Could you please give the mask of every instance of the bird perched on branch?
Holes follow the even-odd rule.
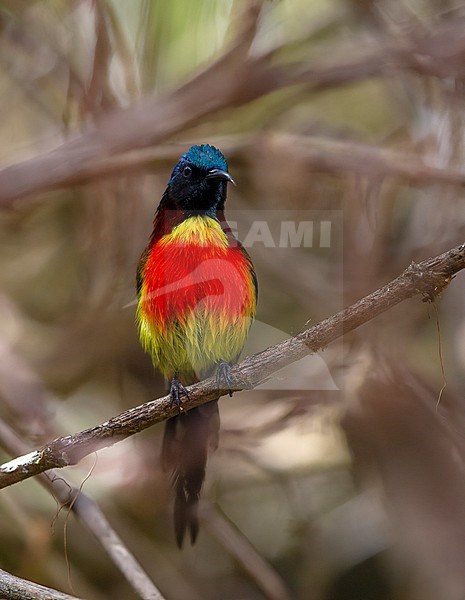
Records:
[[[218,403],[214,401],[188,411],[182,412],[182,398],[187,396],[186,386],[216,373],[218,382],[224,384],[223,389],[229,389],[229,368],[238,359],[256,311],[257,281],[250,257],[232,232],[225,218],[224,209],[228,182],[234,183],[222,152],[210,145],[191,146],[176,164],[155,215],[153,230],[147,247],[141,257],[137,272],[137,288],[138,296],[137,319],[141,343],[168,382],[171,400],[179,406],[180,413],[166,423],[161,455],[163,467],[171,473],[174,495],[174,524],[177,543],[181,548],[187,529],[193,545],[198,533],[198,502],[204,479],[208,451],[217,448],[219,433]]]

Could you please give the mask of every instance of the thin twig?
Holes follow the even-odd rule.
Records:
[[[440,255],[417,264],[413,263],[396,279],[350,306],[293,337],[245,359],[232,369],[232,389],[236,391],[253,388],[270,378],[275,372],[313,352],[320,350],[346,333],[353,330],[408,298],[421,294],[425,300],[431,301],[448,285],[455,274],[465,268],[465,243]],[[59,468],[78,463],[82,458],[99,449],[110,446],[176,414],[178,409],[173,407],[169,397],[166,396],[127,410],[103,423],[74,434],[56,439],[43,447],[0,466],[0,488],[6,487],[53,468]],[[218,390],[215,378],[211,378],[188,387],[189,398],[184,401],[183,408],[187,410],[227,394],[229,390]]]

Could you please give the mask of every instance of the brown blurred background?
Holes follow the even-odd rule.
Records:
[[[255,222],[268,223],[275,245],[257,241],[249,246],[260,283],[258,315],[246,352],[257,351],[333,313],[394,278],[410,264],[459,245],[465,238],[465,142],[465,5],[461,2],[389,0],[288,0],[253,2],[242,0],[79,0],[3,0],[0,4],[0,161],[0,186],[0,417],[33,448],[61,434],[76,432],[164,393],[164,382],[139,346],[134,322],[135,268],[150,232],[153,213],[177,158],[193,143],[213,143],[223,150],[238,186],[229,192],[228,206],[243,238]],[[220,448],[209,462],[201,536],[196,546],[179,552],[173,541],[167,485],[158,465],[162,426],[152,428],[63,471],[63,476],[79,486],[92,469],[83,489],[99,506],[165,596],[171,599],[308,598],[326,600],[452,600],[465,598],[465,378],[465,278],[460,273],[434,305],[411,299],[345,337],[313,359],[298,363],[260,388],[221,401],[223,431]],[[0,568],[70,593],[64,547],[65,514],[34,480],[0,492]],[[91,599],[138,597],[98,544],[71,516],[68,520],[67,544],[74,594]],[[278,246],[281,221],[314,222],[314,243]],[[233,555],[237,532],[251,542],[248,573]],[[330,246],[322,248],[317,236],[322,219],[332,223]],[[274,577],[281,587],[266,592],[258,581]]]

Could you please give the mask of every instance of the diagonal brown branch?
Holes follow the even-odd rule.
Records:
[[[410,297],[422,295],[425,300],[432,301],[450,282],[456,273],[465,268],[465,243],[440,255],[417,264],[412,263],[403,273],[386,285],[350,306],[293,337],[245,359],[232,370],[233,386],[236,391],[255,387],[267,379],[280,369],[302,358],[311,352],[316,352],[348,332],[353,330]],[[35,451],[0,466],[0,489],[54,468],[61,468],[78,462],[85,456],[101,448],[110,446],[176,414],[178,409],[170,406],[170,398],[166,396],[134,408],[129,409],[105,422],[72,435],[61,437]],[[214,377],[188,387],[189,397],[183,404],[185,411],[228,393],[216,389]]]

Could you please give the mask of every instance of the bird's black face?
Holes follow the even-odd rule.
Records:
[[[199,212],[215,216],[218,209],[222,209],[226,198],[227,181],[235,183],[228,172],[226,163],[221,153],[211,146],[193,146],[187,154],[183,155],[173,171],[168,187],[170,199],[181,210],[191,212]]]

